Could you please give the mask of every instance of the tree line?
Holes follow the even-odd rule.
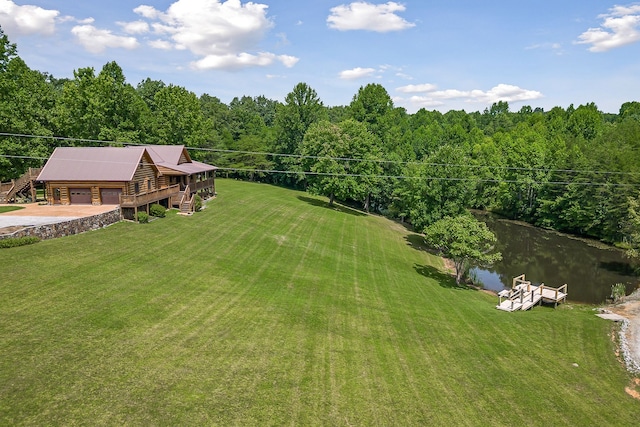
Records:
[[[48,73],[30,69],[0,28],[0,133],[0,180],[5,181],[21,175],[29,166],[38,167],[57,145],[145,144],[183,144],[191,148],[194,158],[220,166],[221,174],[299,188],[328,196],[331,203],[338,200],[409,222],[419,231],[443,218],[456,216],[469,208],[486,209],[540,226],[600,239],[607,242],[623,242],[634,238],[640,181],[640,102],[625,102],[617,114],[602,113],[594,103],[545,110],[526,106],[511,112],[508,102],[498,102],[481,112],[450,111],[446,113],[422,109],[413,114],[395,106],[384,86],[372,83],[360,88],[349,105],[326,107],[315,90],[305,83],[298,83],[282,102],[263,97],[237,96],[228,105],[208,93],[199,96],[179,86],[148,78],[134,86],[128,83],[117,62],[106,63],[99,72],[90,67],[76,70],[72,79],[58,79]]]

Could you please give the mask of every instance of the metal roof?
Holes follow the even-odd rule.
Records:
[[[116,147],[58,147],[54,151],[38,177],[38,181],[131,181],[145,152],[145,147],[135,147],[128,149]]]
[[[184,151],[186,159],[189,161],[191,160],[188,153],[183,145],[150,145],[145,147],[156,164],[166,163],[175,165],[179,164],[180,158]]]
[[[183,145],[149,145],[145,147],[156,165],[190,175],[193,174],[216,170],[217,167],[204,163],[196,161],[192,161],[188,152]],[[180,163],[180,157],[184,152],[187,162]]]

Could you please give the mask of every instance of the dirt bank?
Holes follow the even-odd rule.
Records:
[[[621,343],[627,346],[628,355],[624,355],[628,368],[636,373],[640,374],[640,288],[633,293],[623,299],[619,302],[611,305],[607,309],[614,313],[624,317],[628,320],[627,324],[622,329]]]

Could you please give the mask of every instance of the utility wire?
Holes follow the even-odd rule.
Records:
[[[505,170],[529,172],[562,173],[577,173],[611,175],[630,175],[628,176],[640,175],[640,172],[600,171],[594,170],[535,168],[481,165],[445,163],[435,163],[411,161],[368,159],[342,157],[320,156],[265,152],[240,150],[220,149],[200,147],[184,147],[191,151],[200,151],[233,154],[259,155],[275,157],[295,158],[302,159],[326,159],[340,161],[367,162],[389,164],[420,165],[436,167],[453,167],[473,169]],[[41,136],[0,132],[0,136],[48,139],[105,144],[112,145],[112,144],[138,146],[145,146],[150,144],[137,143],[122,141],[113,141],[63,137],[41,135]],[[633,185],[631,184],[619,184],[622,185]]]
[[[564,181],[549,181],[545,182],[535,181],[523,181],[504,179],[463,178],[455,177],[414,176],[396,175],[374,175],[360,174],[338,173],[330,173],[307,171],[288,171],[264,169],[238,168],[234,168],[218,167],[217,171],[251,172],[249,173],[275,173],[291,175],[320,176],[351,177],[378,179],[401,179],[406,180],[410,179],[415,180],[440,181],[464,181],[475,182],[498,183],[532,184],[549,185],[570,185],[593,186],[626,187],[640,187],[640,184],[608,183]]]
[[[260,173],[276,174],[314,176],[353,177],[359,178],[380,179],[416,180],[437,181],[442,181],[488,183],[513,183],[518,184],[561,185],[599,186],[618,187],[640,187],[640,184],[612,183],[603,182],[559,181],[522,181],[510,179],[472,178],[448,177],[426,176],[390,175],[375,175],[361,174],[339,173],[329,173],[309,171],[301,171],[265,169],[257,169],[234,167],[217,167],[217,171]],[[5,155],[0,154],[0,158],[13,158],[22,159],[45,160],[49,159],[44,157]],[[77,162],[86,163],[87,160],[58,158],[70,162]],[[99,163],[114,164],[131,164],[127,162],[101,161]]]

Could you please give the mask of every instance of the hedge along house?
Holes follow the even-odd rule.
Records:
[[[39,175],[37,180],[44,182],[47,200],[51,204],[112,204],[120,206],[122,217],[126,219],[135,219],[138,211],[143,210],[148,213],[150,204],[158,203],[166,207],[179,206],[182,212],[188,213],[193,210],[195,193],[200,192],[205,197],[215,195],[215,167],[198,162],[194,165],[183,146],[172,146],[178,148],[165,151],[160,147],[157,152],[150,147],[62,147],[56,148]],[[181,154],[176,158],[168,156],[179,150]],[[190,182],[195,184],[191,190]]]

